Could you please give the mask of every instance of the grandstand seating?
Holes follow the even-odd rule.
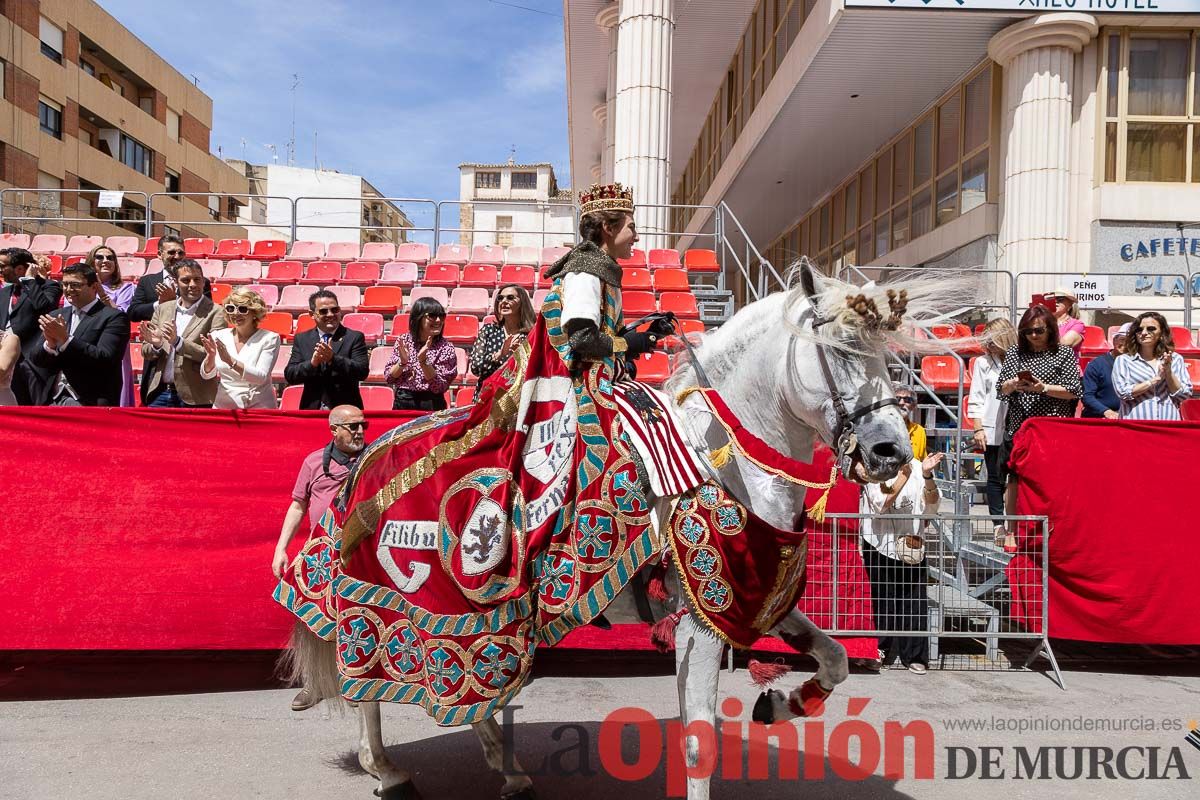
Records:
[[[215,276],[209,275],[206,269],[206,275],[210,280],[219,279],[230,284],[263,282],[283,285],[294,283],[298,276],[299,262],[289,262],[297,267],[296,274],[289,273],[281,275],[270,271],[264,279],[262,263],[254,260],[243,259],[230,261],[224,267],[222,272],[218,272]],[[221,261],[207,258],[205,262],[220,265]]]
[[[394,348],[387,345],[381,345],[371,349],[369,357],[369,372],[367,382],[382,383],[386,381],[385,368]]]
[[[158,256],[157,247],[160,237],[150,237],[145,240],[144,245],[141,250],[135,252],[133,255],[149,259],[155,259]]]
[[[459,287],[451,291],[448,310],[453,313],[470,314],[481,316],[489,312],[491,304],[488,289],[473,287]]]
[[[338,282],[345,285],[352,285],[362,287],[372,286],[378,282],[382,275],[380,266],[377,262],[365,261],[354,261],[347,264],[343,276]]]
[[[121,275],[123,280],[137,280],[146,274],[146,262],[143,258],[132,256],[118,256],[118,262]]]
[[[669,360],[666,353],[659,351],[645,353],[637,358],[637,380],[654,385],[659,385],[664,382],[670,373]]]
[[[544,247],[541,252],[540,260],[542,265],[551,265],[571,251],[569,247]]]
[[[392,410],[394,405],[394,390],[389,386],[364,386],[359,387],[363,398],[365,411],[379,411]]]
[[[361,332],[369,345],[382,341],[384,334],[384,319],[381,313],[367,313],[357,312],[343,315],[343,325],[349,329]]]
[[[684,266],[689,273],[720,273],[720,266],[714,251],[705,249],[689,249],[684,256]]]
[[[294,340],[294,337],[306,331],[316,328],[316,321],[310,314],[306,313],[296,317],[296,325],[288,340]]]
[[[539,311],[545,298],[549,295],[549,289],[537,289],[532,298],[532,303],[535,311]]]
[[[676,268],[664,268],[655,269],[652,274],[654,289],[660,292],[669,291],[677,291],[690,292],[691,288],[688,282],[686,271]]]
[[[200,264],[204,277],[211,281],[223,278],[224,266],[220,260],[205,258],[196,260]],[[254,279],[257,280],[259,276],[255,275]]]
[[[95,247],[102,245],[104,241],[102,236],[73,235],[59,254],[65,257],[72,256],[85,256]]]
[[[667,268],[678,268],[682,266],[679,251],[672,249],[651,249],[648,255],[648,264],[650,268],[654,269],[666,267]]]
[[[275,310],[291,313],[302,313],[308,311],[308,298],[318,287],[297,284],[283,286],[279,301],[275,306]]]
[[[470,261],[470,248],[465,245],[459,244],[447,243],[439,246],[436,254],[435,261],[440,263],[460,266],[464,265]]]
[[[221,305],[233,290],[231,285],[223,283],[212,283],[212,298],[215,304]]]
[[[474,393],[475,390],[473,386],[462,386],[455,392],[454,407],[467,407],[473,405]]]
[[[650,272],[646,269],[630,267],[622,270],[622,291],[652,291],[653,289]]]
[[[646,291],[623,291],[622,296],[622,302],[623,312],[626,319],[634,319],[657,311],[658,307],[653,293]]]
[[[303,274],[303,267],[301,262],[293,260],[272,261],[266,268],[263,282],[285,285],[302,282]],[[244,264],[253,265],[262,271],[261,262],[249,260],[230,261],[226,274],[229,275],[235,264],[240,265]]]
[[[452,313],[447,315],[443,331],[443,336],[450,341],[457,344],[470,344],[474,342],[478,335],[480,323],[478,317],[473,315]]]
[[[212,238],[194,237],[196,238],[185,238],[184,243],[186,257],[197,259],[206,259],[211,257],[215,251],[217,245]]]
[[[259,328],[272,331],[280,335],[284,340],[289,340],[292,336],[294,319],[290,313],[279,311],[270,311],[259,322]]]
[[[483,263],[471,263],[464,267],[460,278],[459,285],[465,287],[484,287],[491,289],[496,287],[498,279],[498,271],[495,265]]]
[[[253,244],[249,257],[258,260],[270,261],[281,260],[287,257],[286,243],[280,240],[261,240]]]
[[[457,373],[459,377],[459,381],[468,384],[477,384],[477,378],[469,369],[469,352],[471,345],[467,345],[467,348],[456,348],[456,359]]]
[[[646,252],[637,248],[633,248],[629,258],[625,259],[618,259],[618,263],[623,267],[647,267]]]
[[[674,312],[679,319],[699,319],[700,315],[695,297],[689,292],[663,292],[660,297],[660,307],[663,312]]]
[[[1200,422],[1200,398],[1193,398],[1183,401],[1181,409],[1182,419],[1188,421]],[[1200,381],[1200,374],[1193,377],[1193,385]]]
[[[1197,387],[1200,387],[1200,360],[1194,359],[1186,359],[1185,362],[1190,380],[1193,386],[1193,390],[1197,392]]]
[[[366,261],[374,261],[378,263],[384,263],[392,261],[396,258],[396,245],[390,242],[370,242],[363,244],[360,259]]]
[[[536,248],[523,246],[509,246],[505,254],[504,264],[508,265],[531,266],[538,266],[539,251]]]
[[[446,288],[441,286],[426,286],[422,285],[414,288],[410,294],[406,308],[411,308],[412,304],[418,299],[422,297],[430,297],[438,301],[444,308],[448,306],[449,302],[449,294]]]
[[[439,262],[427,265],[421,282],[424,286],[452,288],[458,286],[460,281],[460,271],[457,265]]]
[[[1096,326],[1089,325],[1085,326],[1081,355],[1098,356],[1104,354],[1110,349],[1110,345],[1107,339],[1104,329]]]
[[[282,383],[286,380],[285,371],[288,362],[293,348],[292,345],[285,344],[281,344],[271,374],[273,382]]]
[[[360,288],[356,286],[336,285],[329,285],[322,288],[334,293],[338,298],[339,306],[343,312],[351,313],[356,311],[361,299],[361,292]]]
[[[361,255],[361,248],[359,244],[355,242],[332,242],[326,248],[325,259],[343,262],[354,261],[359,259]]]
[[[127,236],[115,235],[107,237],[104,244],[115,252],[118,257],[127,256],[132,256],[138,248],[139,244],[138,236]]]
[[[392,320],[390,330],[386,337],[386,341],[390,344],[395,344],[401,335],[409,332],[409,314],[405,313],[397,313]]]
[[[29,234],[25,233],[0,233],[0,247],[15,247],[25,249],[30,249],[31,239]]]
[[[1184,327],[1172,326],[1171,330],[1171,334],[1175,349],[1175,351],[1186,357],[1193,357],[1200,356],[1200,347],[1195,346],[1190,329]]]
[[[212,257],[225,260],[244,259],[249,258],[252,248],[252,244],[249,240],[237,239],[223,239],[218,242]]]
[[[254,283],[256,284],[248,284],[242,288],[248,291],[253,291],[261,296],[268,309],[273,309],[278,302],[280,290],[279,286],[268,284]]]
[[[365,288],[363,298],[359,305],[359,312],[371,312],[386,315],[395,314],[399,308],[403,307],[403,292],[400,286],[369,286]]]
[[[415,285],[418,279],[418,269],[417,264],[410,262],[393,261],[384,264],[379,284],[399,286],[405,288],[410,288]]]
[[[323,242],[307,241],[295,241],[292,245],[288,255],[291,259],[305,261],[315,261],[324,259],[325,255],[325,246]]]
[[[470,260],[472,263],[483,264],[498,266],[505,262],[505,254],[504,247],[493,244],[491,245],[477,245],[472,248]]]
[[[921,379],[936,392],[952,392],[957,390],[960,372],[959,361],[951,356],[930,355],[922,358],[921,363]],[[964,392],[970,388],[970,371],[965,374]]]
[[[408,242],[397,245],[395,257],[397,261],[408,262],[412,262],[418,265],[424,265],[428,263],[430,259],[430,250],[429,245],[417,242]]]
[[[37,234],[33,238],[30,244],[29,249],[36,254],[60,254],[66,247],[67,241],[65,235],[55,234]]]

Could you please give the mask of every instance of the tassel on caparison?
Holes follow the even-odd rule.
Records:
[[[652,628],[650,635],[651,641],[659,652],[664,653],[671,652],[675,648],[674,635],[679,622],[689,611],[684,608],[659,620]]]
[[[807,511],[808,518],[819,525],[824,519],[827,503],[831,489],[826,489],[821,496]]]
[[[646,583],[646,592],[648,597],[659,602],[665,602],[670,598],[666,588],[666,576],[668,565],[668,557],[665,553],[660,563],[650,568]]]
[[[732,443],[729,443],[722,447],[712,451],[708,455],[708,459],[714,468],[720,469],[728,464],[732,456]]]
[[[748,669],[751,681],[758,688],[765,690],[773,683],[781,677],[791,671],[791,668],[780,660],[772,663],[766,663],[751,659],[748,665]]]

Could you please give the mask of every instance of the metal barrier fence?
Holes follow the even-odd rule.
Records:
[[[309,231],[346,230],[345,241],[360,241],[362,230],[397,232],[401,240],[428,243],[435,252],[440,219],[440,204],[432,200],[417,198],[358,196],[329,197],[325,196],[301,196],[294,199],[292,214],[287,222],[290,232],[290,241],[306,240]],[[410,221],[410,225],[381,225],[370,219],[368,224],[361,219],[363,202],[378,202],[392,205]],[[311,208],[316,202],[354,204],[353,209],[336,210]],[[344,215],[353,215],[353,222],[339,222],[337,218]],[[324,240],[315,235],[313,239]]]
[[[1185,327],[1192,328],[1192,320],[1194,289],[1192,278],[1187,272],[1139,272],[1135,274],[1098,271],[1089,271],[1088,276],[1105,277],[1109,280],[1109,295],[1121,297],[1119,310],[1134,316],[1143,311],[1179,311],[1182,315]],[[1023,271],[1016,275],[1016,297],[1028,297],[1035,293],[1029,284],[1042,284],[1040,291],[1051,291],[1055,280],[1065,277],[1062,273],[1043,271]],[[1162,303],[1145,305],[1136,304],[1130,305],[1127,299],[1138,297],[1143,289],[1153,285],[1161,279],[1169,280],[1174,287],[1177,281],[1183,285],[1182,295],[1151,295],[1166,301],[1169,307],[1165,308]],[[1114,289],[1114,278],[1118,288],[1133,291],[1119,291]],[[1017,320],[1016,308],[1014,304],[1013,322]],[[1022,293],[1022,286],[1028,291]]]
[[[78,189],[0,188],[0,225],[11,227],[33,227],[36,233],[48,233],[70,235],[80,232],[79,225],[124,227],[127,233],[144,236],[149,227],[149,197],[145,192],[129,191],[123,193],[121,207],[112,209],[99,209],[100,190]],[[78,209],[81,199],[102,216],[81,216],[71,217],[63,215],[64,199],[73,195],[76,201],[72,207]],[[32,203],[27,197],[34,196]]]
[[[827,514],[824,523],[832,535],[832,578],[827,596],[805,594],[800,608],[829,634],[842,637],[881,637],[880,647],[903,662],[919,662],[945,669],[1004,669],[1029,667],[1040,654],[1046,656],[1059,686],[1066,688],[1050,645],[1048,630],[1048,523],[1045,517],[1019,516]],[[1032,547],[1015,554],[1006,552],[996,537],[995,524],[1019,529],[1018,541]],[[901,537],[912,534],[920,537],[921,549]],[[1006,647],[1014,643],[1033,645],[1031,650]]]
[[[228,217],[229,200],[237,200],[239,206],[252,208],[255,200],[286,203],[290,211],[288,215],[289,219],[294,219],[294,204],[290,197],[227,193],[199,192],[162,192],[149,195],[147,208],[145,237],[150,238],[155,225],[181,230],[184,225],[223,228],[240,228],[244,229],[265,228],[274,232],[279,227],[271,222],[269,216],[262,222],[240,219],[229,221],[221,221],[217,219],[223,212]],[[202,205],[207,204],[210,210],[210,219],[193,220],[186,216],[172,217],[165,213],[156,219],[154,205],[157,199],[161,210],[163,201],[168,200],[179,200],[181,208],[187,208],[182,202],[183,198],[203,199]],[[213,217],[211,204],[213,199],[217,200],[216,217]],[[226,238],[241,238],[232,235]]]

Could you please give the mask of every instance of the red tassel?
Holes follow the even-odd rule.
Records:
[[[665,602],[670,598],[666,588],[666,575],[669,564],[670,552],[664,553],[660,561],[649,569],[646,585],[646,590],[648,597],[660,602]]]
[[[666,653],[674,650],[674,635],[676,627],[683,616],[689,612],[684,608],[659,620],[652,628],[650,634],[651,641],[660,653]]]
[[[765,690],[776,680],[792,670],[780,660],[772,663],[765,663],[751,658],[748,665],[748,669],[752,683],[761,689]]]

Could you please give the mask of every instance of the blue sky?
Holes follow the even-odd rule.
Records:
[[[287,0],[209,0],[98,0],[100,5],[186,76],[198,78],[200,88],[213,99],[214,114],[211,149],[227,157],[245,158],[256,163],[270,163],[269,143],[277,146],[280,163],[286,163],[286,145],[290,137],[292,73],[299,73],[296,119],[296,165],[314,166],[314,133],[321,166],[361,175],[391,196],[458,199],[458,164],[463,161],[504,162],[515,144],[517,161],[550,161],[562,186],[569,186],[562,6],[558,0],[505,0],[546,14],[483,0]]]

